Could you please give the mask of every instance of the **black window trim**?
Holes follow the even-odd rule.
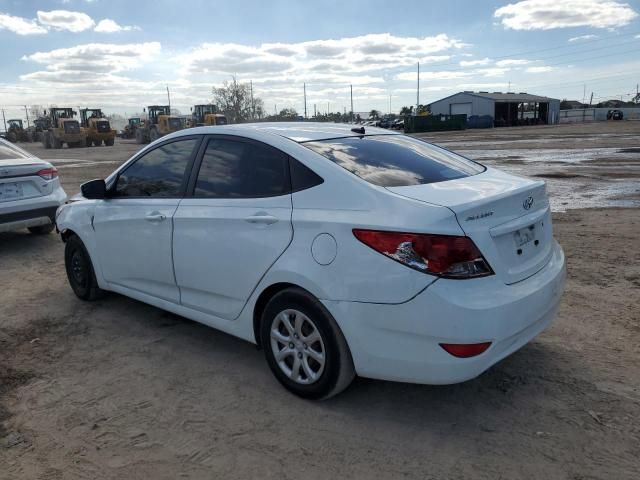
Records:
[[[197,157],[192,167],[190,176],[185,195],[185,198],[217,200],[236,200],[249,199],[272,198],[292,194],[292,188],[290,166],[290,155],[275,147],[267,143],[250,138],[237,135],[221,134],[209,134],[204,136],[198,152]],[[195,189],[201,165],[210,140],[220,140],[229,140],[261,146],[273,150],[286,157],[286,170],[285,174],[286,188],[285,192],[279,194],[269,195],[234,197],[216,197],[200,195],[195,195]]]
[[[108,194],[107,199],[112,200],[139,199],[159,199],[163,200],[172,199],[181,199],[186,197],[186,191],[189,179],[191,178],[193,166],[202,146],[204,134],[196,134],[192,135],[186,135],[169,139],[160,143],[149,149],[145,149],[137,154],[120,169],[115,176],[113,181],[107,187]],[[191,154],[187,162],[182,182],[178,195],[174,196],[161,197],[139,196],[132,196],[120,197],[115,195],[115,189],[117,185],[119,177],[140,159],[155,150],[169,144],[180,141],[187,140],[194,140],[198,141]]]

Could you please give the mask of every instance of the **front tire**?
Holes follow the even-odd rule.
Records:
[[[54,230],[55,226],[52,222],[51,224],[36,226],[32,227],[28,227],[29,232],[36,235],[43,235],[51,233]]]
[[[90,257],[82,241],[76,235],[72,235],[67,241],[65,245],[65,266],[68,279],[71,287],[78,298],[87,301],[92,301],[100,298],[104,295],[104,291],[99,288],[97,282]]]
[[[272,372],[280,383],[289,391],[301,397],[309,399],[325,399],[340,393],[349,386],[355,376],[355,372],[350,352],[346,341],[333,317],[319,301],[307,292],[298,288],[288,288],[275,295],[267,304],[262,315],[260,332],[261,340],[267,362]]]

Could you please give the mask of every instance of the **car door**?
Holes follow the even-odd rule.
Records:
[[[180,204],[174,216],[174,233],[173,252],[176,280],[180,289],[182,305],[227,319],[236,318],[261,278],[288,246],[293,234],[291,220],[292,207],[287,155],[265,144],[238,137],[215,135],[209,138],[199,161],[194,168],[193,195],[184,199]]]
[[[111,284],[133,290],[179,304],[179,293],[174,277],[172,253],[173,216],[185,191],[191,166],[201,138],[195,136],[168,141],[146,152],[119,172],[114,184],[109,190],[109,198],[102,201],[96,206],[93,223],[96,234],[98,258],[104,278]]]

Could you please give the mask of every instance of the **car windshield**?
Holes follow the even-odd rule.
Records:
[[[0,160],[14,159],[19,158],[29,158],[31,157],[28,153],[21,149],[1,139],[0,140]]]
[[[435,183],[470,176],[483,172],[485,168],[479,164],[446,150],[417,139],[403,135],[376,135],[372,136],[350,137],[318,141],[303,142],[303,145],[320,154],[361,178],[375,185],[386,187],[395,187]]]

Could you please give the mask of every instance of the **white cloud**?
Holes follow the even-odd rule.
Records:
[[[467,77],[473,74],[472,72],[454,71],[426,71],[420,73],[420,77],[421,81],[426,80],[447,80],[463,78]],[[417,72],[403,72],[396,75],[394,79],[401,80],[412,81],[416,81],[417,77]]]
[[[76,33],[84,31],[94,27],[95,23],[91,17],[84,13],[64,10],[53,10],[51,11],[38,11],[37,15],[39,23],[47,27],[53,28],[57,30],[64,30]]]
[[[23,57],[23,60],[45,65],[46,69],[23,75],[19,78],[25,80],[55,82],[81,83],[85,81],[90,81],[92,86],[108,84],[108,80],[101,75],[111,75],[135,69],[145,63],[153,61],[154,57],[161,51],[161,44],[156,42],[136,44],[86,44],[64,49],[57,49],[46,52],[39,52]]]
[[[459,62],[460,66],[464,67],[473,66],[480,66],[489,64],[491,62],[490,58],[483,58],[485,59],[471,60],[466,61],[464,60]]]
[[[503,75],[507,72],[511,70],[510,68],[498,67],[492,67],[494,68],[490,68],[478,69],[476,72],[486,77],[498,77]]]
[[[530,61],[525,59],[504,59],[506,60],[501,60],[496,62],[496,66],[500,67],[525,65],[529,63],[530,63]]]
[[[30,35],[43,34],[47,33],[47,29],[37,24],[35,20],[31,20],[21,17],[0,13],[0,30],[6,29],[19,35]]]
[[[582,41],[598,38],[598,35],[590,34],[585,34],[587,35],[582,35],[574,37],[569,38],[568,41],[570,43]]]
[[[95,32],[102,33],[115,33],[125,31],[141,30],[136,26],[122,26],[113,20],[109,19],[100,20],[94,29]]]
[[[638,14],[630,5],[612,0],[525,0],[501,7],[494,11],[494,17],[501,19],[504,27],[516,30],[545,30],[558,28],[588,26],[598,28],[607,28],[629,24]]]
[[[494,82],[496,83],[465,83],[457,84],[455,88],[462,90],[478,90],[500,88],[507,88],[504,82],[500,83]]]
[[[226,43],[204,43],[175,58],[182,67],[182,74],[196,81],[224,79],[236,74],[240,80],[250,78],[255,82],[264,82],[274,85],[286,81],[295,81],[318,85],[328,85],[338,83],[367,85],[384,81],[378,72],[402,68],[415,68],[417,61],[423,65],[450,59],[449,51],[463,49],[467,44],[443,34],[427,37],[400,37],[385,33],[335,39],[317,40],[295,43],[269,43],[254,45],[246,45]]]
[[[554,68],[550,66],[536,66],[532,67],[528,67],[525,71],[528,73],[543,73],[551,71],[555,70],[554,69]]]

